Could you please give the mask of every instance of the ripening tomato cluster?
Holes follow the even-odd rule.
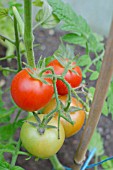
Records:
[[[76,98],[72,97],[70,106],[77,107],[81,108],[81,110],[75,111],[70,112],[70,116],[73,121],[76,122],[72,125],[64,119],[62,117],[60,120],[60,130],[59,128],[60,139],[58,139],[58,128],[52,128],[53,126],[58,127],[58,112],[54,113],[54,118],[53,118],[47,123],[48,129],[46,126],[42,134],[38,133],[38,130],[36,126],[32,126],[32,125],[37,123],[37,119],[33,116],[29,118],[28,119],[22,126],[20,135],[22,142],[23,146],[25,147],[28,152],[37,157],[43,158],[47,158],[55,154],[61,147],[62,146],[65,139],[66,138],[71,136],[78,132],[82,127],[84,123],[85,117],[85,113],[82,105]],[[15,76],[12,81],[11,88],[11,94],[14,101],[20,108],[24,110],[33,112],[39,110],[43,108],[43,114],[38,114],[39,117],[42,122],[43,117],[49,113],[56,108],[56,100],[57,99],[53,98],[54,90],[53,83],[51,78],[44,78],[44,80],[48,83],[44,83],[44,81],[41,81],[38,77],[36,78],[32,77],[29,73],[29,69],[24,69],[15,75]],[[72,62],[71,64],[72,68],[67,71],[64,77],[65,80],[69,83],[72,88],[75,88],[79,86],[82,80],[82,72],[79,66],[76,66],[76,62]],[[68,89],[66,85],[61,79],[57,79],[56,84],[59,99],[65,106],[67,101]],[[57,75],[62,76],[63,73],[65,68],[55,59],[48,64],[47,68],[51,66],[54,70],[56,76]],[[50,74],[50,71],[48,71],[43,74],[45,75]],[[41,127],[40,125],[40,130],[42,130]],[[30,122],[33,124],[28,123]]]

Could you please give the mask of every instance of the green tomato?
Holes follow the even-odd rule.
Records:
[[[40,134],[37,129],[37,127],[35,127],[28,122],[32,122],[35,123],[37,122],[34,116],[32,116],[26,120],[28,121],[26,123],[25,121],[21,129],[20,136],[22,143],[26,150],[34,156],[41,158],[48,158],[53,155],[57,153],[59,151],[63,144],[64,143],[65,135],[64,129],[62,125],[60,123],[60,139],[58,139],[58,129],[56,128],[49,128],[45,130],[44,134]],[[58,123],[56,119],[54,118],[52,118],[48,125],[50,125],[58,127]],[[42,120],[43,119],[43,115],[41,114],[39,114],[39,118]]]

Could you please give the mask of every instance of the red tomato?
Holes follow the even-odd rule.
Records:
[[[73,125],[72,125],[64,119],[62,118],[61,117],[61,122],[64,128],[66,138],[67,138],[77,133],[82,127],[84,123],[85,119],[85,114],[84,110],[80,110],[75,112],[70,112],[71,119],[76,123]],[[56,105],[56,100],[54,97],[45,107],[43,111],[44,114],[48,114],[50,112],[54,109],[55,109]],[[72,97],[71,100],[71,105],[69,106],[80,107],[78,108],[83,108],[83,106],[76,98]],[[65,105],[66,104],[67,96],[59,96],[59,100]],[[56,119],[58,115],[59,114],[55,114]]]
[[[25,68],[15,75],[15,76],[12,81],[11,88],[11,94],[13,99],[18,106],[24,110],[29,111],[35,111],[42,108],[44,106],[49,102],[52,97],[52,96],[54,92],[53,85],[51,84],[45,84],[40,81],[40,80],[32,78],[26,70]],[[49,79],[47,79],[45,80],[49,83],[51,83],[53,82]]]
[[[66,81],[70,84],[72,88],[78,87],[80,84],[82,80],[82,72],[79,66],[75,66],[77,64],[74,62],[72,63],[73,67],[74,65],[73,71],[77,72],[75,73],[69,70],[66,74],[64,78],[65,78]],[[62,74],[64,71],[64,67],[57,61],[59,60],[54,59],[56,60],[51,61],[48,65],[48,66],[52,66],[54,68],[55,74],[59,75],[63,75]],[[68,94],[68,90],[66,86],[61,80],[57,80],[56,84],[57,86],[58,94],[60,95],[64,95]],[[67,61],[68,63],[68,60]]]

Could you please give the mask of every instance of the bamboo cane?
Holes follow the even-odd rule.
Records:
[[[88,120],[87,122],[82,136],[78,147],[74,158],[74,163],[75,163],[72,167],[73,170],[80,170],[81,167],[85,158],[86,153],[87,151],[88,145],[90,141],[95,129],[97,125],[101,114],[102,108],[103,105],[105,100],[109,85],[112,77],[113,71],[113,19],[112,21],[110,31],[108,38],[105,54],[102,65],[99,77],[96,84],[96,88],[93,101],[91,107]]]

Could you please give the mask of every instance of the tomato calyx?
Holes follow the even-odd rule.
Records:
[[[56,111],[59,115],[60,119],[62,117],[64,119],[68,122],[73,125],[74,123],[71,118],[70,116],[70,112],[68,111],[70,109],[68,107],[68,110],[67,110],[64,104],[59,100],[60,104],[59,110],[58,108]]]
[[[53,68],[51,67],[46,68],[44,65],[46,64],[43,64],[38,67],[40,68],[33,68],[25,63],[22,63],[27,67],[25,68],[27,72],[32,78],[40,81],[45,84],[51,85],[52,84],[47,81],[49,79],[53,79],[53,74],[48,74],[47,75],[47,70],[52,70],[52,73],[54,72]]]
[[[64,75],[66,75],[68,71],[70,71],[77,75],[78,76],[80,76],[78,72],[73,69],[77,67],[77,66],[76,62],[72,59],[69,59],[65,57],[60,58],[62,57],[58,57],[54,55],[54,57],[64,69],[64,70],[61,76],[64,77],[66,76]]]
[[[41,135],[43,135],[44,134],[46,129],[55,128],[57,129],[57,127],[52,125],[48,125],[49,121],[54,117],[52,116],[47,119],[44,117],[42,121],[41,120],[38,115],[38,113],[37,115],[34,111],[33,114],[36,120],[36,123],[29,121],[26,120],[26,122],[30,124],[32,126],[36,128],[37,128],[38,133]]]

